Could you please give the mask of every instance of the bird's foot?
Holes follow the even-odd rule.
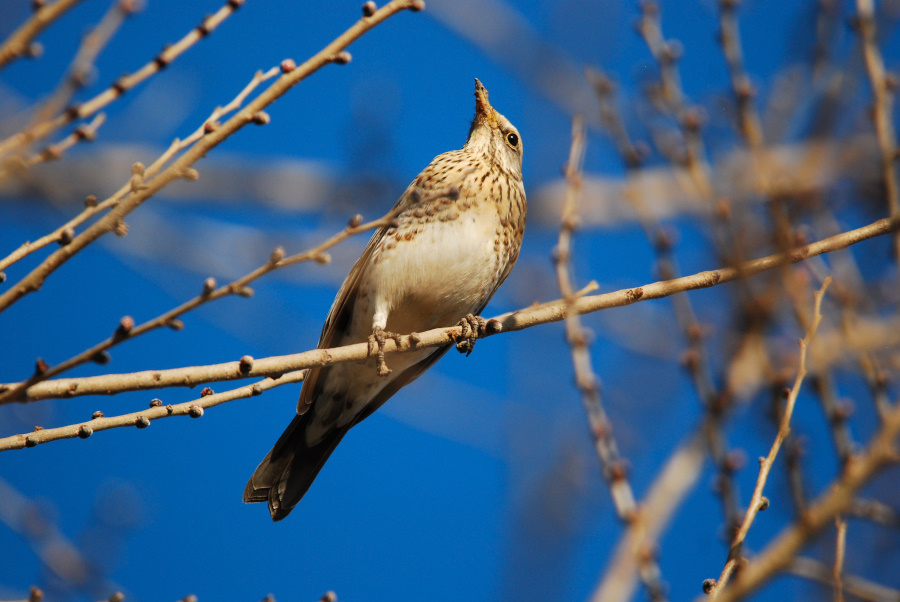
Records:
[[[457,324],[462,328],[462,332],[457,339],[456,349],[461,353],[465,353],[467,357],[474,349],[477,338],[484,336],[487,331],[488,321],[480,316],[476,316],[472,314],[468,314]]]
[[[368,355],[376,358],[377,374],[383,377],[391,374],[392,370],[387,367],[385,360],[384,346],[387,338],[391,338],[399,346],[402,335],[384,330],[377,325],[368,339]]]

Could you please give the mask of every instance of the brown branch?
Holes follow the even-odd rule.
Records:
[[[705,457],[706,435],[702,426],[671,455],[649,489],[634,518],[627,526],[619,541],[612,559],[591,598],[592,602],[607,602],[617,600],[632,600],[639,572],[646,556],[654,553],[659,538],[681,504],[694,487],[700,476]]]
[[[129,316],[124,317],[111,337],[56,365],[38,370],[31,377],[0,392],[0,404],[20,397],[25,390],[35,384],[47,380],[86,362],[108,359],[107,350],[125,341],[162,327],[181,328],[182,324],[178,318],[201,305],[232,295],[247,296],[253,292],[248,285],[263,276],[275,270],[306,261],[328,262],[330,258],[325,252],[349,237],[362,232],[390,225],[400,210],[396,208],[384,216],[367,223],[361,223],[361,216],[355,216],[345,228],[314,248],[286,257],[280,247],[274,250],[269,261],[243,276],[229,283],[216,288],[215,278],[207,278],[201,294],[162,314],[137,326],[133,326],[133,319]]]
[[[240,7],[246,0],[228,0],[218,11],[208,16],[180,40],[164,49],[155,57],[134,73],[122,76],[104,91],[82,104],[71,107],[53,118],[30,125],[26,129],[0,141],[0,156],[7,154],[23,146],[44,138],[53,132],[79,119],[87,119],[119,98],[125,93],[148,79],[170,64],[193,45],[210,34]],[[61,4],[63,0],[56,3]]]
[[[0,45],[0,70],[16,59],[28,53],[29,48],[33,40],[47,27],[67,12],[82,0],[58,0],[52,4],[41,7]]]
[[[146,428],[152,421],[173,416],[187,416],[197,418],[203,415],[204,410],[229,401],[257,396],[268,390],[279,386],[301,382],[306,374],[305,369],[283,375],[277,378],[268,378],[252,384],[243,386],[221,393],[215,393],[209,388],[204,389],[200,398],[174,405],[164,405],[158,400],[152,400],[149,409],[105,418],[101,412],[95,413],[91,420],[57,428],[36,428],[33,433],[16,435],[0,439],[0,451],[30,447],[56,440],[76,438],[88,438],[95,432],[116,428],[129,427]]]
[[[844,591],[859,599],[871,602],[883,602],[891,600],[900,600],[900,591],[868,580],[854,575],[846,575],[842,578]],[[833,573],[832,569],[821,562],[813,559],[801,556],[794,559],[787,568],[787,571],[795,575],[831,586],[834,585]]]
[[[845,514],[857,518],[868,520],[887,527],[896,528],[900,528],[900,513],[884,503],[877,500],[865,499],[857,498]]]
[[[0,313],[26,295],[39,289],[47,277],[76,254],[100,237],[118,228],[126,216],[148,199],[176,179],[197,177],[192,166],[220,143],[250,123],[267,123],[268,117],[263,110],[301,81],[322,67],[337,60],[346,59],[345,48],[358,38],[386,19],[403,10],[421,10],[425,6],[421,0],[394,0],[369,16],[365,16],[315,55],[299,66],[287,70],[264,91],[240,111],[218,127],[214,128],[163,171],[150,181],[143,180],[143,166],[135,170],[132,180],[131,192],[117,204],[112,210],[73,239],[71,243],[53,253],[27,275],[0,296]]]
[[[690,347],[684,355],[684,363],[691,376],[691,381],[708,417],[703,426],[709,451],[718,469],[716,490],[722,500],[726,524],[730,535],[737,527],[740,512],[731,453],[722,427],[726,414],[727,397],[721,396],[711,377],[707,351],[702,328],[697,319],[690,298],[686,295],[674,295],[672,301],[677,321]],[[615,86],[606,75],[596,70],[587,70],[587,76],[595,90],[601,110],[601,120],[614,140],[621,160],[627,169],[626,178],[633,188],[642,168],[641,154],[629,136],[623,120],[614,103]],[[673,250],[673,237],[647,209],[644,195],[633,193],[623,195],[633,207],[647,239],[656,255],[658,273],[664,279],[672,279],[680,276]]]
[[[114,0],[100,21],[88,34],[84,36],[66,74],[48,100],[41,105],[33,119],[34,122],[44,121],[54,116],[68,104],[74,94],[86,85],[97,58],[127,18],[142,8],[137,0]]]
[[[97,57],[127,17],[131,15],[139,9],[136,0],[115,0],[100,21],[83,39],[71,63],[68,71],[48,100],[41,104],[32,119],[32,124],[48,120],[57,114],[69,101],[76,91],[85,86]],[[97,113],[90,124],[80,126],[61,142],[47,147],[44,151],[33,155],[28,159],[24,159],[21,153],[5,158],[0,165],[0,186],[10,176],[21,172],[40,162],[58,158],[73,143],[85,140],[91,141],[95,137],[97,129],[105,118],[104,113]]]
[[[77,144],[83,142],[91,142],[95,140],[99,129],[106,120],[106,113],[99,113],[88,123],[80,125],[64,138],[55,143],[49,145],[41,151],[37,152],[26,158],[16,157],[5,162],[0,168],[0,183],[13,172],[19,173],[41,163],[60,159],[65,152]],[[4,260],[0,269],[4,269],[7,265]],[[40,249],[32,244],[33,250]],[[48,240],[47,244],[56,241]]]
[[[643,162],[643,156],[637,145],[632,141],[621,115],[616,106],[615,99],[616,85],[608,75],[594,68],[586,68],[585,76],[592,85],[599,104],[601,122],[614,142],[619,155],[627,170],[632,170],[640,168]]]
[[[845,472],[833,482],[826,492],[810,505],[802,520],[783,529],[760,554],[753,558],[740,572],[728,588],[724,590],[718,598],[720,602],[730,602],[744,598],[771,579],[773,575],[790,567],[800,549],[821,530],[831,524],[835,517],[846,512],[852,505],[857,492],[884,466],[900,461],[896,444],[900,431],[900,404],[895,404],[885,417],[880,429],[873,438],[865,452],[853,458]],[[849,591],[850,582],[849,577],[844,584]]]
[[[832,60],[832,50],[830,46],[834,45],[835,34],[841,30],[841,0],[816,0],[816,23],[815,28],[816,40],[811,59],[812,74],[814,78],[819,78],[826,71]]]
[[[571,262],[572,246],[572,235],[578,223],[577,209],[581,191],[581,176],[585,145],[585,131],[581,116],[576,116],[572,123],[572,140],[565,172],[568,185],[560,223],[558,242],[554,254],[558,284],[563,300],[567,306],[565,322],[566,338],[571,350],[576,385],[581,394],[596,452],[601,465],[603,476],[608,483],[613,503],[620,520],[629,525],[636,521],[637,511],[633,490],[627,476],[626,466],[619,453],[613,430],[613,426],[605,411],[600,394],[598,379],[592,368],[586,331],[581,324],[580,315],[570,311],[576,301]],[[655,546],[651,544],[635,552],[642,559],[640,574],[651,600],[665,600],[665,587],[660,577],[660,569],[653,553]]]
[[[728,267],[598,295],[579,297],[571,306],[564,300],[557,300],[496,316],[501,331],[518,331],[541,324],[563,320],[573,311],[581,314],[630,305],[637,302],[663,298],[677,293],[710,287],[750,276],[790,263],[797,263],[811,257],[845,248],[856,243],[900,229],[900,218],[886,218],[863,227],[836,235],[790,251],[753,260],[736,267]],[[367,342],[330,349],[318,349],[295,354],[255,360],[251,369],[243,371],[237,362],[163,370],[151,370],[127,374],[111,374],[99,376],[49,380],[30,387],[18,401],[28,402],[51,398],[62,398],[94,394],[112,395],[128,391],[155,389],[176,386],[189,386],[232,379],[271,376],[307,368],[329,365],[337,362],[365,360],[368,356]],[[463,334],[460,326],[451,326],[400,337],[398,342],[388,338],[383,348],[386,353],[453,343]]]
[[[851,412],[847,403],[837,399],[832,373],[828,370],[822,370],[821,374],[813,375],[813,387],[819,399],[829,425],[837,457],[842,470],[850,460],[855,446],[853,438],[847,423]]]
[[[285,61],[282,67],[274,67],[265,72],[258,71],[241,92],[225,106],[217,107],[200,127],[184,139],[175,139],[170,145],[144,172],[143,178],[145,182],[153,177],[179,152],[189,147],[202,138],[209,131],[219,126],[218,121],[223,116],[240,108],[247,96],[263,82],[275,77],[286,68],[291,67],[293,61]],[[132,185],[130,181],[101,203],[92,195],[85,200],[85,208],[78,215],[48,234],[32,242],[23,243],[20,247],[6,257],[0,260],[0,271],[5,269],[36,251],[53,243],[59,243],[65,239],[71,239],[76,228],[96,215],[114,206],[126,195],[132,191]]]
[[[808,347],[821,321],[821,305],[824,294],[831,281],[829,276],[815,295],[813,318],[805,337],[800,340],[800,356],[797,374],[793,386],[787,393],[787,397],[778,432],[767,456],[760,459],[759,474],[753,494],[741,525],[732,542],[727,562],[719,578],[709,591],[710,600],[716,600],[727,585],[731,576],[740,563],[744,561],[742,551],[744,542],[758,512],[768,507],[768,500],[763,498],[763,492],[768,476],[783,442],[790,432],[790,421],[800,389],[807,372],[806,359]]]
[[[846,546],[846,538],[847,522],[839,515],[835,517],[836,531],[837,532],[836,539],[834,567],[832,572],[834,582],[835,598],[835,602],[844,602],[843,587],[843,569]]]
[[[874,0],[855,0],[858,14],[857,24],[862,43],[863,56],[874,99],[873,114],[874,125],[881,153],[881,166],[886,198],[891,217],[900,216],[900,195],[895,166],[897,147],[893,118],[894,83],[889,83],[881,54],[877,46]],[[900,235],[895,234],[894,239],[895,258],[900,259]]]
[[[666,41],[661,28],[660,7],[655,0],[642,0],[640,4],[641,15],[636,28],[659,66],[660,74],[660,97],[678,124],[684,140],[684,156],[681,160],[702,197],[713,200],[714,191],[708,172],[708,166],[705,160],[705,148],[700,132],[702,118],[698,110],[687,106],[681,83],[680,72],[677,66],[682,50],[677,41]]]
[[[719,0],[719,22],[720,26],[719,41],[728,66],[732,88],[737,104],[739,120],[739,128],[749,147],[753,150],[757,150],[763,146],[763,136],[759,117],[753,106],[753,100],[755,92],[745,69],[740,34],[736,16],[738,0]]]

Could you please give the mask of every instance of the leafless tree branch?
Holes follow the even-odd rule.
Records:
[[[42,6],[24,23],[9,36],[0,46],[0,71],[13,61],[27,54],[33,41],[40,33],[72,8],[82,0],[58,0],[52,4]]]
[[[48,276],[91,243],[120,226],[126,216],[161,189],[177,179],[197,177],[192,166],[220,143],[248,124],[269,122],[264,109],[301,81],[322,67],[336,61],[351,43],[378,24],[397,13],[408,9],[417,10],[425,6],[421,0],[395,0],[377,10],[370,16],[365,16],[309,60],[294,68],[284,69],[281,76],[242,110],[199,140],[169,166],[149,181],[144,178],[144,168],[136,163],[131,180],[131,192],[108,213],[81,233],[75,236],[69,244],[54,252],[26,276],[0,296],[0,311],[4,310],[26,295],[39,289]],[[180,51],[189,44],[186,38],[172,47]]]

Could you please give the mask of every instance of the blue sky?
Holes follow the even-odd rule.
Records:
[[[35,583],[61,599],[100,599],[118,587],[132,600],[176,600],[192,592],[202,600],[312,600],[332,589],[344,600],[584,600],[593,589],[621,532],[590,443],[559,323],[482,341],[469,359],[453,353],[347,436],[292,516],[273,525],[264,507],[241,504],[244,482],[290,419],[300,388],[283,387],[261,397],[216,407],[199,419],[158,420],[145,430],[127,429],[0,454],[1,478],[36,504],[93,566],[93,573],[72,593],[42,565],[30,539],[0,524],[0,598],[21,596]],[[557,231],[539,191],[557,180],[568,153],[571,111],[586,110],[590,131],[585,171],[611,179],[624,174],[613,145],[601,132],[589,86],[579,78],[584,66],[603,68],[620,83],[622,114],[635,137],[645,137],[643,89],[657,68],[633,27],[637,3],[533,0],[507,4],[434,1],[422,13],[397,15],[352,46],[350,65],[325,67],[270,108],[271,125],[244,129],[197,165],[205,191],[191,198],[188,185],[151,201],[131,217],[129,237],[103,239],[53,276],[41,290],[0,316],[4,342],[0,382],[29,375],[36,356],[55,363],[108,335],[123,314],[147,320],[197,293],[204,277],[233,278],[262,262],[275,244],[297,252],[321,240],[357,211],[372,219],[386,211],[409,182],[436,154],[462,146],[473,111],[473,77],[485,83],[494,105],[523,133],[525,182],[532,213],[519,265],[484,314],[488,316],[558,297],[549,257]],[[78,210],[84,185],[101,198],[128,179],[127,165],[138,159],[148,164],[175,136],[184,136],[241,89],[256,70],[310,56],[359,17],[360,2],[278,3],[248,0],[246,6],[164,72],[110,107],[97,143],[69,153],[82,172],[36,171],[39,179],[65,178],[59,188],[36,186],[50,201],[28,191],[0,192],[0,241],[5,250],[46,233]],[[682,346],[668,302],[646,303],[585,319],[598,335],[591,352],[620,445],[639,496],[700,415],[696,394],[678,362]],[[331,266],[299,266],[257,283],[254,299],[226,299],[187,316],[184,332],[156,332],[113,350],[110,371],[173,367],[289,353],[313,348],[336,289],[366,241],[362,236],[337,248]],[[726,66],[715,40],[716,3],[711,0],[662,1],[665,36],[681,41],[684,91],[707,112],[709,153],[721,157],[742,144],[732,131]],[[760,93],[757,106],[764,111],[773,91],[809,56],[815,2],[747,0],[739,10],[747,67]],[[726,555],[718,499],[709,491],[713,472],[708,466],[660,545],[664,575],[676,600],[695,596],[704,578],[717,576]],[[147,0],[144,10],[126,22],[97,64],[96,84],[79,96],[86,99],[121,73],[132,71],[220,6],[219,0]],[[576,238],[578,283],[595,279],[605,291],[655,280],[653,253],[636,221],[588,225]],[[96,0],[82,4],[42,36],[44,54],[38,61],[20,61],[0,73],[0,118],[44,96],[63,71],[81,33],[102,15],[107,4]],[[173,390],[0,408],[0,436],[84,420],[100,408],[108,415],[142,409],[156,395],[171,404],[194,398],[198,391]],[[728,433],[752,461],[737,477],[746,501],[755,478],[752,459],[767,450],[772,437],[764,392],[740,407]],[[699,216],[672,219],[683,273],[716,267],[708,224]],[[797,415],[797,428],[810,436],[812,488],[821,491],[835,470],[822,417],[811,411]],[[848,558],[849,567],[897,585],[897,545],[864,524],[853,533],[859,545],[887,546],[881,558]],[[727,338],[730,288],[692,293],[697,313],[716,327],[714,342]],[[755,550],[793,516],[787,495],[753,529]],[[322,195],[280,184],[278,168],[316,174]],[[861,244],[858,257],[870,278],[884,268],[885,243]],[[11,0],[0,7],[0,33],[5,34],[26,16],[28,1]],[[808,135],[800,109],[779,140],[800,140]],[[846,65],[859,67],[847,29],[835,47]],[[896,65],[894,21],[884,20],[886,63]],[[778,596],[822,594],[794,580],[782,580]],[[849,397],[865,395],[859,376],[847,372],[839,381]],[[873,416],[861,411],[855,426],[862,441],[874,427]],[[844,206],[848,226],[867,222],[865,211]],[[262,173],[258,198],[243,192],[254,173]],[[547,65],[570,87],[549,84]],[[12,281],[32,262],[8,271]],[[646,349],[653,327],[660,340]],[[770,486],[786,489],[781,473]],[[726,358],[712,357],[717,372]],[[666,163],[652,154],[651,167]]]

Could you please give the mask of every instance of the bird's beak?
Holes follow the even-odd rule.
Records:
[[[476,115],[486,120],[489,125],[494,128],[498,127],[496,112],[490,105],[488,97],[488,92],[479,80],[475,78]]]

